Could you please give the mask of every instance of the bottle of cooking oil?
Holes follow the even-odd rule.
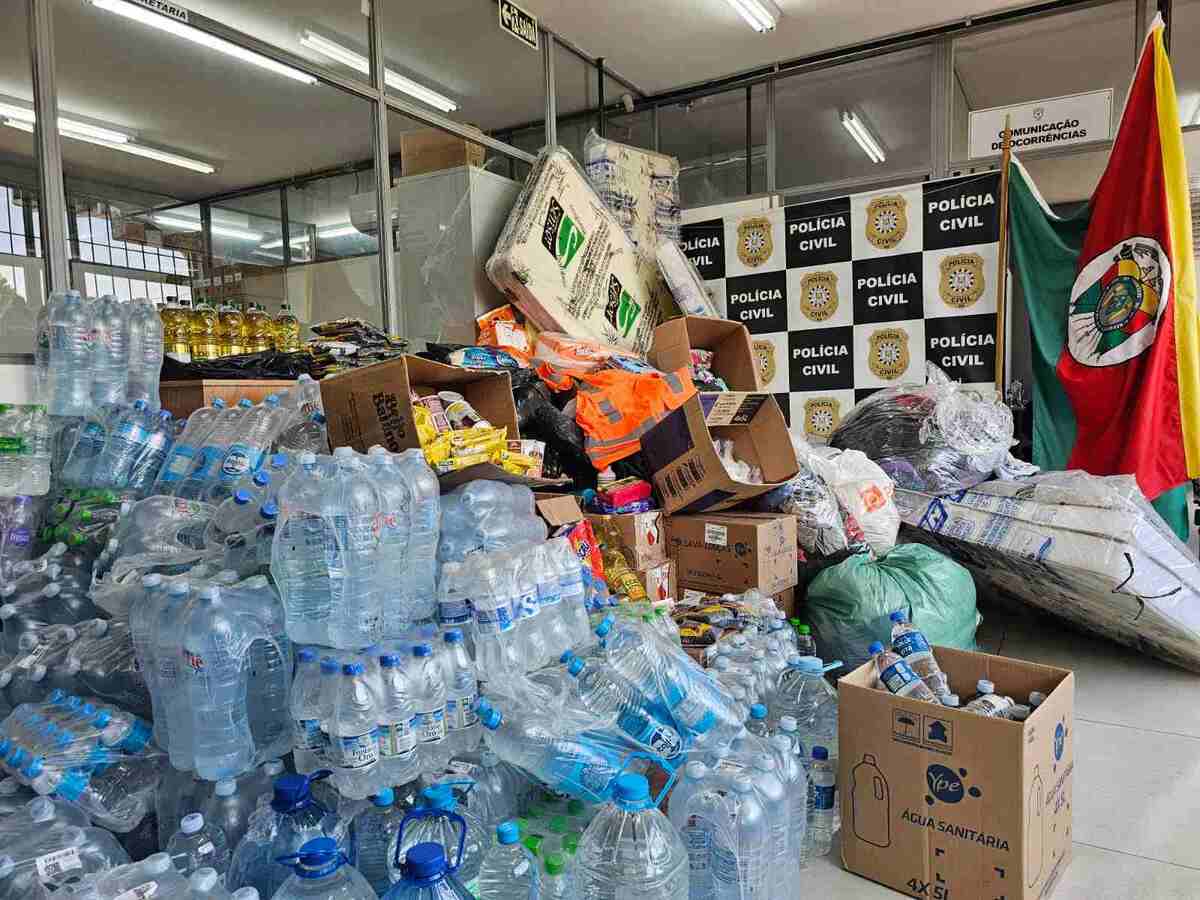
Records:
[[[245,352],[260,352],[271,350],[273,346],[273,325],[269,316],[260,304],[251,303],[246,313],[245,318],[248,334],[248,345]]]
[[[222,357],[236,355],[245,352],[242,343],[244,323],[242,312],[231,303],[226,303],[218,309],[218,341]]]
[[[294,352],[300,350],[300,323],[289,305],[285,303],[281,307],[279,314],[274,319],[275,349],[284,352]]]
[[[218,340],[218,313],[207,300],[201,300],[192,311],[190,317],[189,340],[192,360],[197,361],[217,358],[221,355]]]
[[[187,363],[191,361],[190,344],[190,300],[182,300],[171,296],[159,311],[163,327],[163,344],[164,354],[170,356],[178,362]]]
[[[644,587],[628,563],[621,549],[621,535],[619,530],[611,520],[603,520],[596,529],[596,537],[600,544],[607,582],[612,593],[626,596],[632,603],[646,603],[648,598]]]

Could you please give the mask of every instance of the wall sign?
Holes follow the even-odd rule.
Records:
[[[1001,143],[1006,115],[1010,116],[1015,150],[1055,147],[1108,139],[1111,135],[1112,121],[1113,90],[1106,89],[1025,103],[969,112],[968,156],[973,159],[999,155],[1002,150]]]
[[[537,18],[509,0],[499,0],[498,11],[500,27],[507,33],[532,49],[539,50],[539,34]]]
[[[183,6],[163,0],[132,0],[132,2],[161,14],[185,23],[189,23],[189,11]]]
[[[995,373],[996,274],[999,228],[999,173],[993,172],[783,207],[692,222],[682,227],[682,247],[706,280],[719,309],[730,319],[744,323],[750,332],[768,391],[774,392],[789,423],[822,441],[854,404],[878,389],[923,380],[928,359],[965,384],[991,392]]]

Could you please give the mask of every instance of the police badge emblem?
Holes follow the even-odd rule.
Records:
[[[887,250],[895,248],[906,236],[908,224],[906,211],[907,203],[902,195],[885,195],[871,200],[866,210],[866,238],[876,249]]]
[[[807,436],[824,440],[828,439],[840,423],[840,403],[836,398],[828,397],[819,397],[806,400],[804,407],[804,431]]]
[[[983,257],[975,253],[963,253],[945,257],[939,264],[940,272],[939,294],[942,300],[949,306],[959,309],[967,308],[977,302],[983,294],[985,286]]]
[[[773,253],[772,227],[769,219],[765,217],[752,217],[738,223],[737,249],[738,257],[744,265],[754,268],[765,263]]]
[[[776,375],[775,346],[770,340],[753,340],[753,350],[759,374],[761,386],[766,386],[771,384]]]
[[[800,294],[800,304],[802,313],[811,321],[822,322],[833,316],[837,309],[839,301],[837,275],[831,271],[806,273],[801,279]]]
[[[908,368],[910,361],[908,344],[909,334],[901,328],[884,328],[874,332],[869,336],[868,367],[879,379],[894,380],[902,376]]]

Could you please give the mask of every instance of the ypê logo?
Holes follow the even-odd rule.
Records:
[[[1056,761],[1061,760],[1065,747],[1065,729],[1064,725],[1061,721],[1056,727],[1054,737],[1054,755]]]
[[[964,793],[964,786],[960,777],[955,771],[944,766],[935,764],[928,767],[927,772],[927,782],[931,794],[939,800],[948,803],[957,803],[962,800]]]

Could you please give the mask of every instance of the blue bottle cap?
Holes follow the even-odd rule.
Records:
[[[260,507],[260,515],[267,520],[275,520],[278,515],[278,507],[275,502],[269,500]]]
[[[284,452],[277,452],[271,456],[269,464],[271,468],[278,469],[286,467],[288,460],[288,455]]]
[[[481,709],[479,713],[481,724],[486,728],[490,730],[496,730],[502,722],[502,714],[494,708],[489,707],[486,709]]]
[[[347,663],[342,666],[342,674],[348,676],[355,676],[364,674],[365,669],[362,663],[354,662],[352,663]]]
[[[432,653],[432,648],[429,644],[423,643],[414,645],[413,654],[416,657],[429,657]]]
[[[462,643],[464,639],[461,630],[457,629],[450,629],[445,633],[444,638],[445,643],[452,644]]]
[[[295,871],[301,879],[312,879],[324,877],[339,868],[341,864],[340,856],[335,839],[328,837],[318,837],[304,843],[295,857],[299,861]]]
[[[453,811],[456,805],[456,801],[451,786],[447,784],[435,784],[424,789],[421,794],[429,808],[445,811]]]
[[[251,501],[252,496],[246,489],[238,489],[234,494],[234,500],[237,505],[246,505]]]
[[[898,623],[907,621],[907,614],[902,610],[898,610],[890,613],[889,617],[892,622]]]
[[[520,833],[518,825],[515,821],[506,821],[499,824],[496,828],[496,835],[498,843],[504,845],[509,845],[517,843],[520,838]]]
[[[259,472],[255,473],[252,480],[255,485],[261,487],[270,484],[271,477],[268,472],[259,470]]]
[[[170,411],[164,409],[159,411],[159,417],[161,422],[165,424],[170,422],[173,418],[172,413],[171,415]]]
[[[612,630],[614,623],[613,616],[609,615],[596,627],[595,632],[596,635],[601,638],[605,638]]]
[[[248,409],[252,407],[253,403],[249,399],[245,398],[241,398],[238,402],[238,407],[244,409]]]
[[[563,652],[560,656],[559,662],[564,665],[568,664],[576,656],[572,650],[568,649]]]
[[[879,641],[875,641],[870,644],[868,648],[868,655],[874,656],[882,652],[884,648],[882,643]]]
[[[310,796],[309,779],[302,775],[286,773],[277,778],[274,783],[271,805],[276,812],[285,813],[294,809]]]
[[[385,787],[372,797],[372,803],[377,807],[383,808],[390,807],[394,802],[394,790],[390,787]]]
[[[218,409],[225,409],[227,405],[226,401],[222,397],[218,397],[213,399],[212,407]]]
[[[311,418],[311,421],[318,424],[325,424],[327,420],[324,414],[318,411],[314,413]]]
[[[426,881],[438,879],[445,873],[447,866],[443,845],[437,843],[427,842],[410,847],[406,855],[406,867],[410,876],[417,880]]]
[[[399,667],[401,664],[401,658],[399,654],[393,653],[388,653],[379,657],[379,661],[382,668],[390,668]]]
[[[567,667],[569,674],[577,677],[582,671],[584,667],[584,661],[575,656],[569,663]]]
[[[756,720],[765,720],[767,716],[767,706],[757,703],[751,706],[750,711],[750,718]]]
[[[297,657],[298,661],[307,663],[312,662],[317,659],[317,653],[312,647],[306,647],[299,650]]]
[[[649,787],[647,779],[642,775],[634,773],[624,773],[617,778],[614,785],[614,797],[618,802],[629,803],[638,803],[649,799]]]
[[[338,665],[337,661],[329,657],[322,657],[320,665],[320,670],[322,674],[334,674],[338,672]]]
[[[828,751],[826,747],[817,745],[813,747],[812,754],[812,758],[816,760],[828,760]]]

